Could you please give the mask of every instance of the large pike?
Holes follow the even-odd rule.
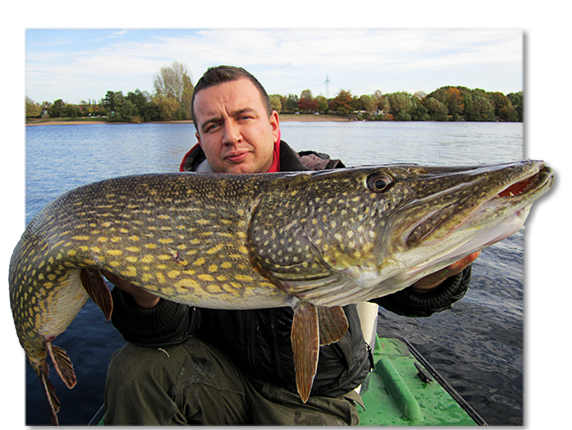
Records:
[[[526,161],[502,165],[467,167],[430,167],[414,165],[389,165],[314,172],[243,175],[227,175],[187,173],[140,175],[107,180],[74,189],[45,206],[29,223],[11,258],[9,278],[11,305],[18,336],[30,362],[40,378],[56,425],[59,404],[48,378],[48,354],[57,372],[70,389],[77,383],[73,367],[65,351],[51,343],[65,330],[90,296],[110,318],[113,302],[99,270],[106,270],[162,298],[194,306],[221,309],[246,309],[290,306],[295,310],[291,335],[299,394],[305,402],[309,398],[317,365],[319,346],[338,341],[348,328],[342,306],[372,299],[406,288],[415,281],[516,232],[523,225],[533,201],[546,192],[553,184],[553,172],[540,161]]]

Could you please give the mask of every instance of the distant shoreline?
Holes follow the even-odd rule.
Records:
[[[350,120],[350,118],[330,115],[305,115],[285,114],[279,116],[281,122],[288,122],[292,121],[305,122],[326,122],[330,121],[341,122],[346,122]],[[39,120],[35,122],[26,123],[26,126],[58,125],[97,125],[106,124],[110,125],[127,124],[131,124],[133,123],[119,122],[110,122],[85,119],[87,120]],[[159,121],[147,123],[140,123],[143,124],[167,124],[192,123],[192,120],[182,120],[178,121]]]

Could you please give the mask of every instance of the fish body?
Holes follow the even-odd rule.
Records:
[[[66,329],[90,296],[110,318],[113,303],[100,271],[105,270],[167,300],[199,307],[222,309],[249,309],[291,306],[294,310],[292,340],[299,392],[304,402],[309,397],[317,365],[319,346],[335,342],[344,335],[348,324],[341,306],[377,298],[405,288],[419,279],[516,232],[522,225],[533,202],[553,185],[553,172],[540,161],[527,161],[501,165],[466,167],[434,167],[399,164],[313,172],[237,175],[184,173],[139,175],[106,180],[72,190],[47,205],[30,222],[11,256],[9,279],[11,305],[19,340],[40,378],[56,425],[59,404],[48,378],[48,354],[58,374],[71,389],[76,383],[73,367],[65,352],[51,343]]]

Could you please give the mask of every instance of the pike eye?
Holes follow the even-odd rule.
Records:
[[[367,181],[367,185],[370,191],[378,193],[387,191],[393,183],[393,178],[387,174],[383,173],[377,173],[370,176]]]

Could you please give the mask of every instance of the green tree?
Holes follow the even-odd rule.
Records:
[[[26,95],[25,102],[25,114],[26,118],[39,117],[42,113],[40,105],[36,104],[32,99],[27,96]]]
[[[465,120],[468,121],[474,121],[475,119],[475,115],[473,103],[473,97],[471,93],[467,92],[464,96],[464,112]]]
[[[283,104],[282,106],[287,106],[286,107],[286,111],[289,112],[294,112],[298,110],[298,96],[294,94],[289,94],[287,98],[286,103],[285,105]]]
[[[180,105],[178,101],[171,97],[166,96],[161,94],[158,94],[153,98],[152,103],[156,108],[158,113],[158,116],[160,120],[168,121],[177,119],[177,112],[179,111]]]
[[[493,104],[489,98],[481,96],[477,96],[473,98],[474,118],[475,121],[494,121],[494,108]]]
[[[361,95],[360,98],[361,105],[363,109],[367,112],[374,112],[376,109],[376,104],[372,96],[370,95]]]
[[[387,95],[390,107],[390,111],[397,120],[412,120],[409,111],[413,105],[410,94],[403,92],[395,92]]]
[[[279,95],[275,94],[269,96],[272,110],[274,110],[279,113],[281,112],[282,107],[281,98]]]
[[[327,99],[323,96],[321,95],[319,95],[315,97],[315,100],[317,104],[317,108],[319,112],[325,113],[328,109],[328,103]]]
[[[507,94],[507,97],[511,103],[514,108],[515,114],[515,121],[522,122],[524,118],[523,99],[523,93],[521,90],[520,92]]]
[[[62,117],[62,111],[65,104],[62,99],[58,99],[52,103],[50,107],[49,114],[50,118],[57,118]]]
[[[428,96],[425,103],[425,107],[427,108],[429,114],[433,120],[440,121],[447,121],[448,110],[445,104],[435,98]]]

